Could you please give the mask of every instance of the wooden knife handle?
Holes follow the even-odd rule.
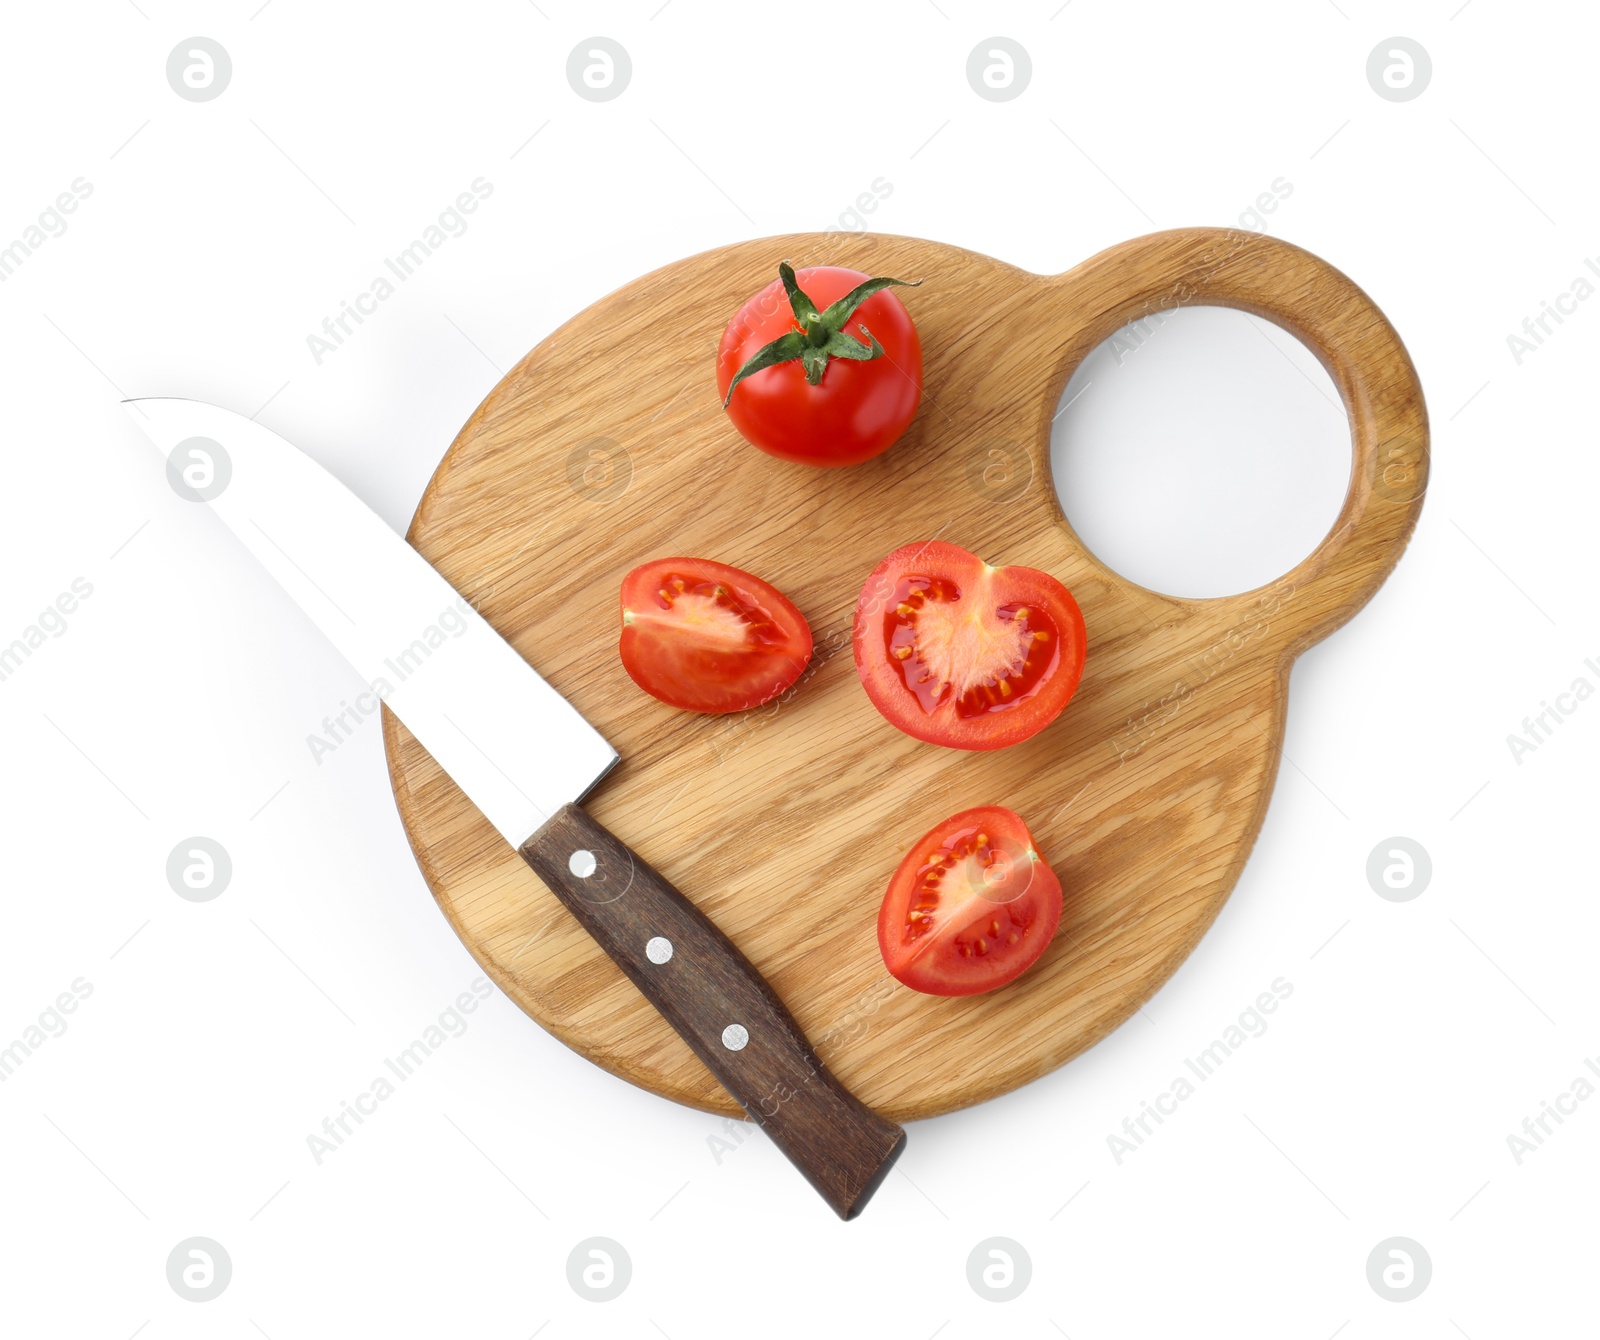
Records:
[[[771,987],[727,937],[666,880],[577,805],[566,805],[523,845],[519,853],[730,1092],[843,1219],[854,1218],[875,1191],[904,1147],[904,1129],[869,1110],[830,1074]]]

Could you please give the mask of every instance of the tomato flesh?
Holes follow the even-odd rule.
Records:
[[[728,565],[697,558],[664,558],[647,563],[629,573],[621,586],[622,624],[619,650],[626,672],[642,689],[671,706],[706,713],[726,713],[758,706],[788,689],[805,669],[814,647],[808,622],[791,601],[760,578]]]
[[[923,379],[921,342],[907,309],[893,292],[881,291],[868,298],[844,325],[844,332],[865,343],[864,327],[883,347],[883,356],[865,361],[831,358],[817,385],[810,385],[798,360],[763,369],[735,387],[726,412],[741,435],[763,451],[783,459],[818,466],[843,466],[859,463],[886,450],[905,432],[919,406]],[[728,324],[718,350],[717,375],[719,392],[725,396],[736,374],[758,350],[790,331],[800,330],[780,281],[774,281],[748,300]],[[864,272],[824,265],[797,271],[797,283],[819,309],[824,309],[870,278]]]
[[[916,738],[951,747],[978,750],[1001,748],[1029,738],[1053,721],[1073,695],[1081,678],[1087,645],[1082,615],[1069,591],[1046,572],[1022,567],[993,568],[954,544],[930,542],[905,546],[886,557],[865,583],[857,609],[853,641],[858,673],[871,700],[890,723]]]
[[[1010,983],[1036,963],[1056,933],[1062,913],[1062,890],[1058,878],[1038,853],[1024,821],[1008,808],[989,806],[966,810],[943,821],[919,840],[900,863],[879,910],[878,942],[887,970],[904,985],[928,995],[955,996],[976,994]]]

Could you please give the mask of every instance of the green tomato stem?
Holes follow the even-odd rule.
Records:
[[[799,286],[791,262],[780,261],[780,276],[799,330],[785,333],[756,352],[736,373],[725,396],[724,407],[731,403],[733,392],[744,379],[767,368],[798,359],[803,364],[808,384],[819,384],[830,358],[841,357],[851,361],[870,361],[885,355],[881,345],[863,325],[864,341],[846,332],[843,328],[865,301],[890,286],[919,286],[922,281],[905,281],[886,277],[870,278],[821,312]]]

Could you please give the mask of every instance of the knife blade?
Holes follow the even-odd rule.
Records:
[[[778,996],[731,941],[680,892],[581,808],[580,803],[619,759],[614,749],[424,558],[331,474],[268,428],[222,408],[189,399],[159,398],[124,402],[166,460],[169,479],[181,496],[207,503],[395,713],[461,789],[844,1219],[862,1209],[904,1147],[905,1132],[861,1103],[827,1070]]]

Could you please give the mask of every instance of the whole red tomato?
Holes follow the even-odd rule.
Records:
[[[921,343],[908,311],[887,288],[906,282],[825,265],[796,272],[784,261],[778,279],[751,298],[730,321],[720,344],[717,365],[718,386],[733,424],[748,441],[774,456],[819,467],[857,464],[884,451],[902,435],[918,410],[923,378]]]

